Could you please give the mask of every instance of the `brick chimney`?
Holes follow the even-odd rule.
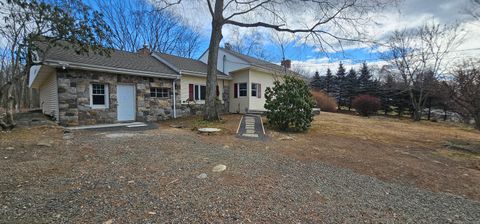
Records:
[[[284,68],[290,69],[291,67],[291,60],[287,60],[289,59],[285,60],[282,60],[281,62],[281,66],[286,67]]]
[[[149,49],[147,44],[144,44],[143,48],[140,49],[136,52],[139,54],[143,56],[149,56],[151,52],[150,49]]]

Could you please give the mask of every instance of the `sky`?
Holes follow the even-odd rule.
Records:
[[[472,8],[470,0],[400,0],[397,4],[393,5],[371,15],[371,20],[362,27],[363,33],[371,39],[377,41],[382,41],[397,29],[406,29],[416,27],[433,20],[443,24],[449,24],[458,23],[465,36],[460,46],[448,56],[452,61],[465,56],[480,56],[480,41],[476,38],[480,36],[480,22],[469,15],[466,11]],[[353,44],[342,49],[338,48],[324,52],[320,51],[317,44],[310,41],[301,41],[289,44],[286,50],[286,58],[292,60],[293,67],[301,68],[311,74],[317,71],[323,75],[328,67],[335,71],[340,61],[348,68],[358,68],[364,61],[373,67],[379,67],[388,63],[381,59],[382,49],[371,44]],[[186,23],[199,30],[203,37],[208,40],[210,33],[211,18],[205,8],[197,3],[184,5],[174,10],[184,18]],[[263,34],[271,32],[265,29],[239,28],[226,25],[223,29],[224,37],[222,43],[235,41],[235,31],[245,34],[256,32]],[[271,38],[263,38],[262,43],[268,54],[268,60],[278,64],[282,58],[280,49]],[[305,21],[314,20],[313,15],[306,12],[296,16]],[[204,42],[203,50],[208,48],[208,41]]]

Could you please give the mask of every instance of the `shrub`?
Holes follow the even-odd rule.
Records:
[[[332,112],[336,112],[338,106],[335,98],[330,96],[323,91],[313,90],[315,91],[311,91],[311,93],[316,102],[317,106],[322,110],[320,111]]]
[[[267,88],[265,94],[266,101],[265,108],[268,110],[266,114],[269,124],[273,127],[283,131],[287,130],[300,131],[304,131],[309,128],[313,119],[313,109],[315,103],[310,93],[307,85],[303,80],[290,76],[286,76],[283,83],[275,80],[273,88]]]
[[[362,116],[369,116],[375,113],[379,110],[381,106],[380,101],[379,99],[373,96],[367,95],[360,95],[356,97],[355,97],[352,103],[353,108]]]

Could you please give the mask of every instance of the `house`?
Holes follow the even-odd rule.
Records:
[[[189,104],[193,104],[197,106],[205,105],[206,88],[207,64],[201,61],[172,55],[154,52],[152,55],[159,60],[175,71],[180,75],[180,98],[181,106],[184,107]],[[216,93],[220,102],[224,105],[222,109],[223,112],[228,112],[229,98],[229,93],[231,76],[217,70],[217,89]]]
[[[112,51],[110,56],[104,56],[96,54],[78,54],[73,50],[58,46],[50,49],[43,54],[33,53],[33,60],[36,65],[30,69],[29,86],[39,90],[40,96],[40,106],[44,114],[50,115],[56,119],[61,125],[68,126],[135,121],[155,121],[189,115],[194,111],[200,112],[205,101],[208,51],[203,54],[199,60],[190,59],[151,51],[145,47],[136,52]],[[221,48],[219,54],[219,64],[217,74],[217,95],[223,107],[219,109],[223,112],[238,113],[245,113],[249,111],[264,111],[265,100],[263,95],[267,87],[272,87],[274,81],[291,72],[287,68],[271,63],[240,54],[225,48]],[[282,63],[288,68],[290,62],[286,61]]]
[[[85,125],[103,123],[111,123],[127,121],[153,121],[177,116],[175,105],[180,103],[179,74],[152,56],[147,49],[141,49],[137,54],[123,51],[112,51],[110,57],[93,54],[86,54],[80,55],[71,50],[58,46],[50,49],[43,55],[34,54],[34,62],[39,63],[31,68],[29,81],[30,87],[39,89],[40,95],[40,105],[43,112],[53,117],[62,125],[70,126],[75,125]]]
[[[297,74],[290,70],[291,64],[291,60],[285,60],[281,62],[282,66],[263,60],[262,60],[233,51],[227,43],[225,48],[220,48],[218,54],[217,69],[225,74],[229,74],[232,78],[230,86],[230,92],[229,113],[246,113],[250,111],[265,111],[265,99],[264,95],[265,91],[268,87],[273,87],[275,79],[280,81],[285,74]],[[205,63],[208,61],[208,50],[202,54],[199,60]]]

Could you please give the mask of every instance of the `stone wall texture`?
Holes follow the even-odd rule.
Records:
[[[57,69],[58,85],[59,109],[59,120],[60,124],[65,126],[86,125],[112,123],[117,122],[117,104],[116,89],[117,83],[128,84],[134,84],[136,87],[136,121],[155,121],[168,119],[173,117],[173,80],[169,79],[155,78],[135,76],[98,72],[79,70],[65,70]],[[104,109],[92,109],[90,106],[90,84],[97,83],[108,85],[109,101],[109,107]],[[166,98],[156,98],[150,96],[150,87],[170,88],[170,97]],[[190,111],[184,111],[180,103],[180,82],[176,81],[176,98],[177,116],[188,115]]]

